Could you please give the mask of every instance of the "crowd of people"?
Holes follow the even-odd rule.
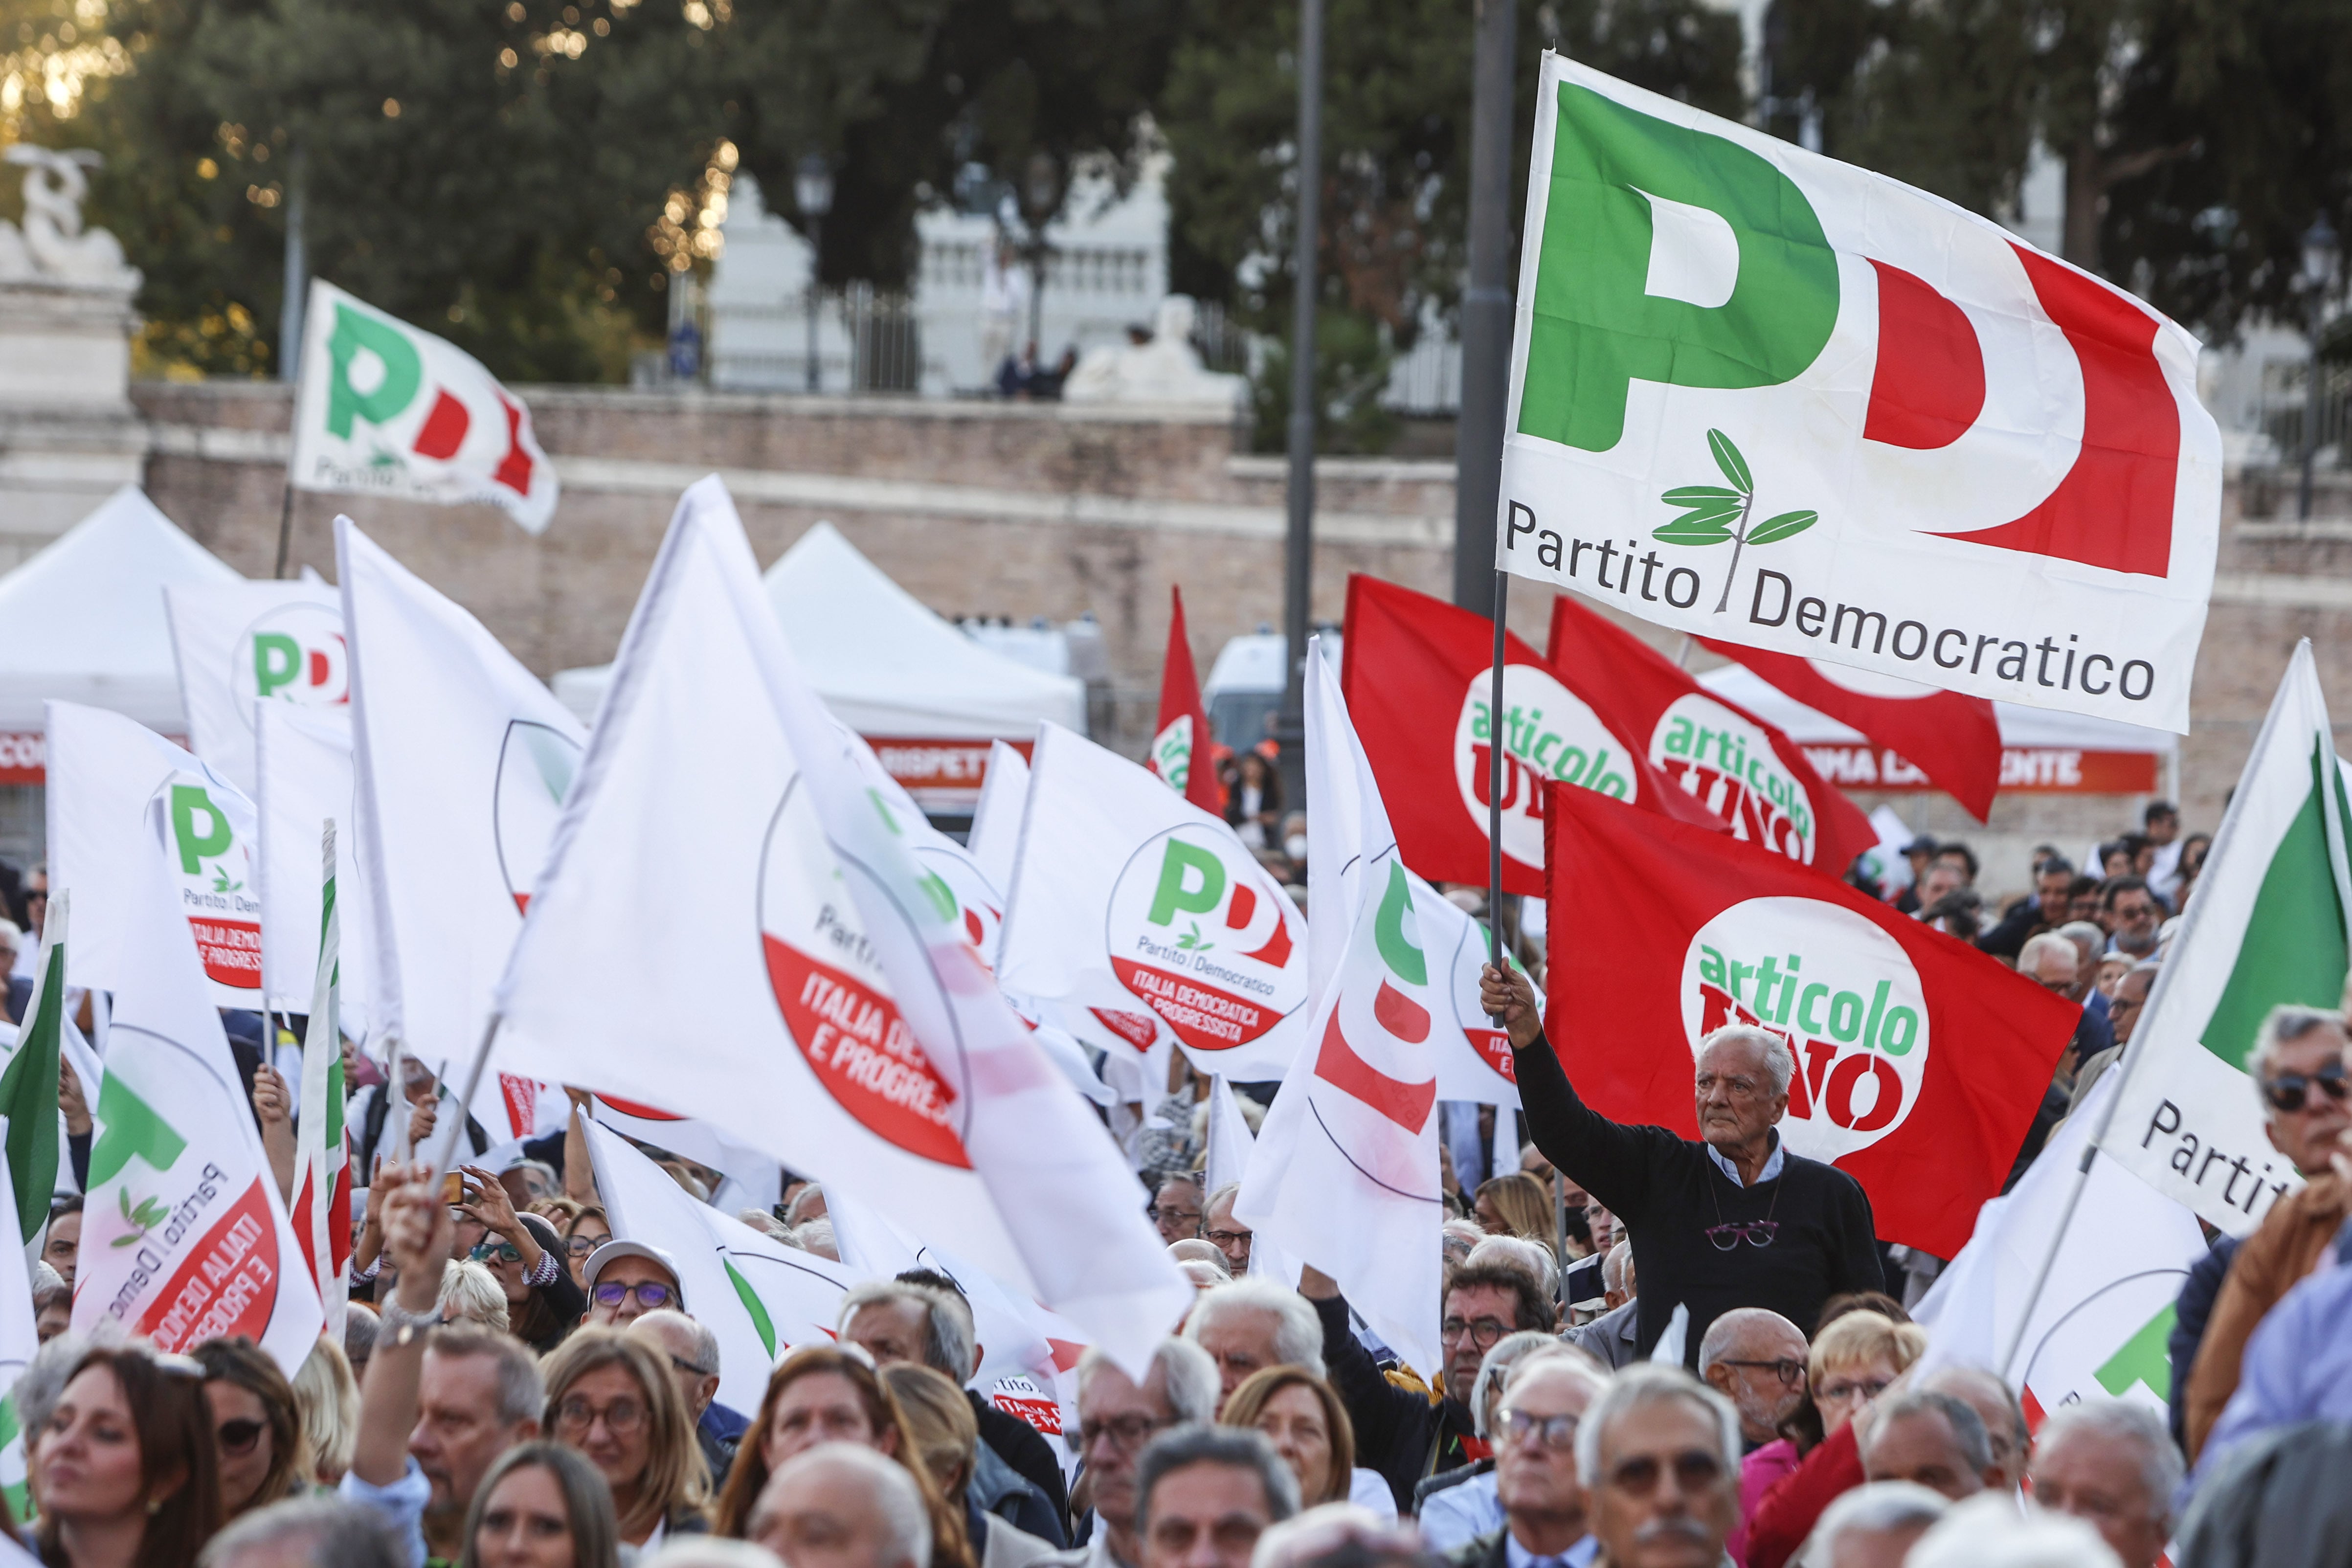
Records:
[[[2251,1058],[2276,1148],[2308,1179],[2243,1244],[2220,1237],[2181,1291],[2169,1342],[2171,1406],[2096,1396],[2032,1415],[1995,1370],[1938,1358],[1910,1312],[1944,1261],[1879,1243],[1861,1185],[1780,1143],[1793,1060],[1780,1036],[1733,1025],[1701,1043],[1692,1084],[1699,1139],[1613,1122],[1587,1106],[1548,1041],[1529,975],[1486,970],[1483,1003],[1510,1037],[1525,1110],[1448,1105],[1439,1366],[1403,1366],[1313,1267],[1291,1279],[1257,1268],[1234,1184],[1211,1189],[1202,1171],[1207,1083],[1181,1068],[1160,1104],[1124,1108],[1146,1213],[1197,1294],[1141,1370],[1090,1348],[1076,1365],[1075,1425],[1066,1438],[975,1390],[982,1345],[959,1282],[923,1269],[848,1289],[826,1340],[783,1349],[751,1411],[721,1404],[721,1344],[687,1297],[672,1237],[616,1234],[598,1196],[577,1092],[570,1127],[492,1166],[478,1125],[451,1191],[385,1131],[396,1099],[418,1149],[448,1107],[431,1074],[411,1065],[399,1088],[347,1047],[354,1170],[369,1172],[341,1333],[320,1338],[292,1376],[248,1340],[210,1340],[180,1355],[71,1331],[81,1200],[53,1209],[33,1273],[40,1349],[12,1400],[26,1447],[26,1543],[52,1568],[341,1565],[362,1568],[1613,1568],[2036,1564],[2296,1568],[2347,1561],[2352,1445],[2352,1133],[2341,1011],[2276,1008]],[[1906,904],[2086,1009],[2018,1163],[2125,1050],[2203,855],[2162,805],[2137,834],[2100,847],[2095,880],[2052,847],[2036,858],[2033,892],[1985,921],[1966,846],[1919,841]],[[783,1244],[836,1258],[823,1186],[788,1175],[773,1206],[741,1215]],[[248,1065],[256,1119],[283,1190],[292,1184],[289,1086],[259,1058]],[[1235,765],[1235,810],[1272,828],[1280,801],[1254,752]],[[684,1189],[708,1203],[719,1174],[649,1147]],[[68,1137],[86,1163],[89,1115],[69,1077],[59,1086]]]

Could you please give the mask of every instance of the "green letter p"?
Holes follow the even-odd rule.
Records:
[[[1213,853],[1172,837],[1168,842],[1160,878],[1147,919],[1150,924],[1168,926],[1176,912],[1206,913],[1216,909],[1223,897],[1227,878],[1222,862]]]
[[[337,303],[335,326],[328,342],[331,366],[326,420],[330,433],[341,440],[350,438],[354,416],[380,426],[404,409],[415,397],[422,380],[422,361],[415,346],[400,329]],[[383,366],[382,378],[372,391],[362,394],[352,385],[350,372],[354,359],[362,349],[375,355]]]
[[[184,873],[195,876],[201,869],[201,860],[226,853],[233,842],[233,831],[226,816],[212,803],[203,787],[174,784],[171,790],[171,810],[173,827]],[[202,812],[207,820],[201,834],[196,827],[197,813]]]

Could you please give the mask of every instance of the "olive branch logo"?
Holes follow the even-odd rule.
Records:
[[[1729,437],[1718,429],[1706,430],[1708,448],[1731,487],[1689,486],[1665,491],[1660,499],[1668,506],[1683,510],[1683,515],[1653,531],[1654,540],[1669,544],[1701,547],[1730,541],[1736,547],[1715,614],[1726,613],[1741,552],[1749,544],[1760,546],[1779,542],[1801,532],[1819,520],[1817,510],[1795,510],[1779,514],[1751,527],[1748,522],[1754,502],[1754,481],[1748,462]]]
[[[118,1189],[119,1205],[123,1221],[133,1228],[133,1233],[115,1237],[110,1245],[116,1247],[131,1246],[145,1239],[153,1226],[163,1221],[169,1213],[168,1207],[160,1197],[144,1198],[133,1208],[127,1185]]]
[[[1194,921],[1188,931],[1180,938],[1177,945],[1180,950],[1203,952],[1211,951],[1216,944],[1213,942],[1203,941],[1198,922]]]

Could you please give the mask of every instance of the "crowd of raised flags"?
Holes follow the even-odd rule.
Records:
[[[1108,1375],[1183,1416],[1176,1330],[1208,1345],[1200,1293],[1348,1350],[1303,1358],[1330,1412],[1401,1399],[1463,1460],[1565,1443],[1470,1402],[1455,1283],[1534,1303],[1487,1338],[1558,1324],[1591,1371],[1592,1421],[1654,1393],[1732,1415],[1677,1373],[1623,1375],[1613,1315],[1641,1302],[1640,1351],[1673,1366],[1772,1366],[1789,1397],[1790,1490],[1749,1497],[1764,1521],[1863,1479],[1867,1456],[1802,1361],[1726,1362],[1713,1320],[1641,1295],[1642,1229],[1615,1247],[1570,1157],[1526,1161],[1551,1183],[1553,1222],[1499,1219],[1527,1126],[1497,964],[1528,971],[1536,1015],[1583,1108],[1697,1143],[1692,1074],[1726,1040],[1790,1066],[1761,1185],[1798,1156],[1857,1183],[1879,1244],[1942,1273],[1924,1297],[1870,1296],[1915,1393],[1952,1367],[2014,1392],[2029,1435],[2060,1407],[2166,1409],[2207,1228],[2240,1239],[2315,1207],[2273,1125],[2284,1085],[2252,1055],[2286,1005],[2338,1016],[2352,953],[2352,809],[2308,645],[2295,651],[2126,1051],[2032,1158],[2074,1080],[2089,983],[2054,986],[1897,910],[1866,873],[1883,835],[1787,737],[1583,601],[1559,595],[1542,654],[1480,616],[1368,575],[1349,583],[1343,656],[1304,658],[1305,851],[1242,834],[1175,598],[1157,728],[1140,763],[1055,724],[994,751],[967,837],[940,832],[803,677],[717,477],[680,498],[588,727],[474,616],[341,518],[334,578],[173,589],[168,605],[191,731],[186,750],[112,712],[48,705],[50,912],[0,1100],[20,1259],[0,1278],[0,1381],[37,1363],[36,1296],[54,1194],[82,1191],[69,1335],[179,1353],[247,1340],[299,1386],[328,1345],[411,1347],[418,1279],[454,1215],[488,1231],[451,1255],[593,1304],[543,1364],[558,1438],[628,1301],[691,1309],[669,1363],[738,1421],[655,1508],[583,1442],[633,1521],[742,1524],[796,1378],[866,1378],[834,1352],[877,1280],[952,1288],[961,1342],[926,1302],[929,1363],[971,1389],[982,1423],[1016,1417],[1059,1481],[1125,1495],[1086,1394]],[[2215,458],[2182,333],[2126,298],[1922,196],[1547,58],[1498,563],[1683,633],[1906,756],[1983,821],[2000,773],[1993,696],[2180,727],[2211,566]],[[311,301],[292,479],[307,488],[495,504],[543,529],[557,490],[521,405],[464,355],[321,284]],[[415,1418],[413,1363],[366,1380],[355,1495],[419,1531],[396,1424]],[[1164,1568],[1137,1523],[1052,1489],[1051,1524],[1092,1568]],[[485,1159],[516,1173],[559,1164],[572,1205],[523,1217],[471,1194]],[[254,1012],[300,1062],[295,1094],[232,1051],[222,1010]],[[1610,1534],[1601,1466],[1580,1436],[1574,1496],[1613,1568],[1643,1560]],[[26,1412],[0,1400],[0,1489],[30,1510]],[[1708,1230],[1729,1279],[1775,1236],[1770,1215]],[[1672,1461],[1684,1490],[1738,1486],[1739,1453]],[[2296,1107],[2342,1104],[2341,1057],[2293,1088]],[[1387,1472],[1372,1500],[1411,1513],[1420,1473]],[[92,1109],[86,1143],[59,1131],[60,1084]],[[1511,1246],[1457,1248],[1471,1205]],[[1495,1482],[1488,1527],[1517,1530],[1512,1490]],[[1250,1350],[1217,1348],[1232,1398]],[[2080,373],[2018,381],[2037,353]],[[1831,1525],[1808,1562],[1846,1563]],[[1860,508],[1909,509],[1875,533]],[[1843,302],[1874,278],[1874,315]]]

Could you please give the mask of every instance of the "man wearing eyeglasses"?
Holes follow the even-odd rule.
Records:
[[[1726,1540],[1738,1520],[1738,1418],[1729,1403],[1678,1368],[1646,1363],[1621,1372],[1584,1415],[1576,1436],[1579,1479],[1591,1500],[1592,1528],[1601,1548],[1596,1563],[1609,1568],[1716,1568],[1725,1561]]]
[[[1714,1031],[1698,1044],[1694,1081],[1698,1142],[1663,1128],[1622,1126],[1583,1104],[1545,1037],[1535,993],[1524,975],[1489,966],[1482,975],[1482,1004],[1508,1033],[1530,1132],[1559,1170],[1617,1217],[1630,1237],[1639,1285],[1637,1346],[1646,1357],[1679,1304],[1689,1309],[1685,1364],[1695,1365],[1706,1330],[1720,1314],[1739,1307],[1763,1307],[1797,1324],[1815,1322],[1830,1296],[1885,1289],[1869,1201],[1851,1174],[1786,1150],[1779,1132],[1797,1064],[1785,1038],[1758,1027],[1736,1025]]]
[[[2323,1261],[2352,1206],[2352,1183],[2342,1172],[2352,1165],[2346,1135],[2352,1127],[2352,1079],[2347,1079],[2346,1024],[2342,1015],[2328,1009],[2289,1005],[2274,1007],[2261,1026],[2246,1066],[2263,1102],[2269,1141],[2307,1180],[2304,1187],[2273,1202],[2257,1232],[2237,1247],[2212,1303],[2209,1324],[2196,1347],[2182,1409],[2188,1452],[2195,1459],[2240,1384],[2242,1365],[2251,1334],[2293,1287]],[[2189,1299],[2202,1273],[2210,1276],[2212,1258],[2200,1260],[2184,1288],[2179,1315],[2185,1320],[2198,1304]]]
[[[663,1249],[644,1243],[617,1239],[607,1241],[592,1254],[582,1270],[588,1303],[583,1321],[591,1325],[625,1327],[645,1313],[664,1309],[687,1310],[674,1258]]]
[[[1753,1308],[1735,1310],[1717,1318],[1703,1338],[1698,1363],[1700,1375],[1706,1384],[1732,1402],[1739,1415],[1742,1447],[1748,1451],[1780,1438],[1780,1426],[1804,1399],[1809,1343],[1795,1325],[1777,1313]]]
[[[1445,1555],[1452,1568],[1590,1568],[1601,1547],[1590,1529],[1589,1500],[1578,1475],[1574,1453],[1579,1421],[1607,1388],[1607,1380],[1579,1355],[1556,1350],[1538,1351],[1514,1367],[1491,1427],[1495,1447],[1496,1497],[1506,1517],[1503,1528],[1472,1539]]]
[[[1221,1398],[1217,1369],[1206,1353],[1192,1342],[1169,1337],[1159,1344],[1145,1379],[1139,1386],[1097,1347],[1087,1350],[1078,1365],[1079,1453],[1092,1484],[1096,1526],[1087,1545],[1039,1558],[1034,1568],[1138,1568],[1143,1558],[1136,1532],[1137,1465],[1153,1436],[1178,1425],[1213,1421]]]

